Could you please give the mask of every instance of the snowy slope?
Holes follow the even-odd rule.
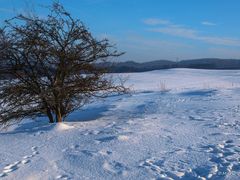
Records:
[[[109,97],[108,99],[90,104],[81,111],[73,113],[69,118],[69,122],[57,125],[49,125],[45,118],[40,118],[36,121],[28,120],[18,125],[0,133],[0,179],[105,179],[207,179],[240,179],[240,173],[240,71],[223,71],[180,69],[164,70],[141,73],[123,74],[128,79],[127,84],[134,89],[134,94]]]

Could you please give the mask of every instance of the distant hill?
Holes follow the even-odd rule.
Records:
[[[177,63],[178,66],[177,67],[183,68],[187,68],[204,69],[240,69],[240,60],[234,59],[214,59],[209,58],[205,59],[201,59],[185,60],[184,60]]]
[[[155,61],[140,63],[138,63],[131,61],[116,63],[107,63],[100,65],[102,66],[109,67],[111,72],[119,73],[124,72],[141,72],[154,70],[159,69],[165,69],[174,68],[176,64],[175,62],[164,60],[158,60],[160,61]]]
[[[240,71],[240,59],[224,59],[210,58],[206,58],[204,59],[200,59],[182,60],[178,62],[166,60],[159,60],[140,63],[139,63],[132,61],[123,62],[115,63],[101,63],[97,64],[97,66],[102,67],[106,67],[108,68],[110,72],[114,73],[135,72],[143,72],[148,71],[165,69],[178,68],[182,68],[203,69],[211,69],[228,70],[239,69]],[[0,64],[0,75],[2,71],[7,70],[7,66],[3,64]],[[1,79],[3,79],[7,77],[1,75],[0,78]]]
[[[160,60],[147,62],[139,63],[132,61],[123,62],[117,63],[108,63],[100,64],[100,66],[109,67],[110,72],[118,73],[129,72],[142,72],[147,71],[164,69],[177,68],[183,68],[204,69],[220,69],[224,70],[231,69],[240,69],[240,60],[234,59],[224,59],[210,58],[207,58],[203,59],[198,59],[184,60],[177,62],[165,60]]]

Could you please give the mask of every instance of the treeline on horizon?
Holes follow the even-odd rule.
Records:
[[[208,69],[223,70],[240,69],[240,59],[226,59],[208,58],[204,58],[206,59],[201,59],[183,60],[176,62],[175,61],[163,60],[151,61],[147,62],[139,63],[132,61],[121,62],[115,63],[107,63],[99,64],[99,66],[106,66],[109,68],[109,72],[114,73],[135,72],[141,72],[148,71],[165,69],[178,68],[182,68],[203,69]]]
[[[206,59],[202,59],[182,60],[177,62],[175,61],[165,60],[161,60],[151,61],[139,63],[133,61],[119,62],[108,62],[95,64],[99,67],[104,67],[108,69],[108,72],[113,73],[121,73],[142,72],[155,70],[159,70],[177,68],[187,68],[196,69],[200,69],[227,70],[240,70],[240,59],[226,59],[208,58],[204,58]],[[3,66],[2,70],[3,69],[7,69],[6,65],[2,64],[0,64],[0,66]],[[2,79],[1,76],[0,79]]]

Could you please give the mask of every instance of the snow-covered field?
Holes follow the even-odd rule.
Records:
[[[99,101],[88,105],[81,111],[73,113],[69,118],[69,122],[57,125],[49,125],[44,118],[39,118],[36,123],[28,119],[16,127],[11,127],[6,131],[0,131],[0,179],[36,180],[41,179],[101,179],[105,180],[120,179],[217,179],[240,179],[240,71],[225,71],[178,69],[166,70],[141,73],[123,74],[128,77],[127,84],[135,90],[132,94],[119,96],[112,96],[103,101]]]

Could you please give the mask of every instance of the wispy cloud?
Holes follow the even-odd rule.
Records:
[[[216,26],[217,24],[212,22],[206,21],[201,22],[202,25],[209,26]]]
[[[152,28],[148,29],[148,30],[153,32],[157,32],[170,35],[180,37],[188,38],[192,39],[196,38],[197,31],[196,31],[192,29],[185,28],[177,26],[168,26],[168,27]]]
[[[177,39],[165,40],[161,38],[154,37],[152,38],[146,37],[142,35],[134,32],[124,34],[122,37],[108,34],[107,36],[110,41],[118,44],[119,51],[125,52],[127,53],[117,59],[125,61],[127,60],[142,61],[153,60],[166,59],[175,61],[177,59],[185,59],[206,58],[212,57],[221,58],[234,58],[236,59],[240,57],[239,47],[225,46],[204,46],[200,47],[195,44],[189,44],[186,42]],[[103,33],[103,37],[105,36]]]
[[[197,30],[180,25],[172,23],[170,24],[165,24],[164,26],[152,28],[148,28],[148,31],[155,32],[156,32],[173,36],[185,38],[195,40],[201,41],[206,43],[218,45],[233,46],[240,46],[240,39],[236,38],[225,37],[211,36],[203,35]]]
[[[153,25],[151,26],[158,25],[167,25],[171,24],[171,22],[167,20],[155,18],[147,18],[149,19],[145,19],[144,18],[143,23],[147,25]]]
[[[127,53],[120,57],[120,60],[132,60],[139,61],[158,60],[163,59],[176,60],[177,58],[184,59],[192,58],[193,57],[195,52],[194,47],[194,46],[177,41],[173,40],[164,40],[160,38],[152,38],[146,37],[135,32],[125,34],[122,38],[116,37],[115,38],[115,42],[119,45],[118,47],[119,49]],[[111,42],[113,42],[111,38]]]

